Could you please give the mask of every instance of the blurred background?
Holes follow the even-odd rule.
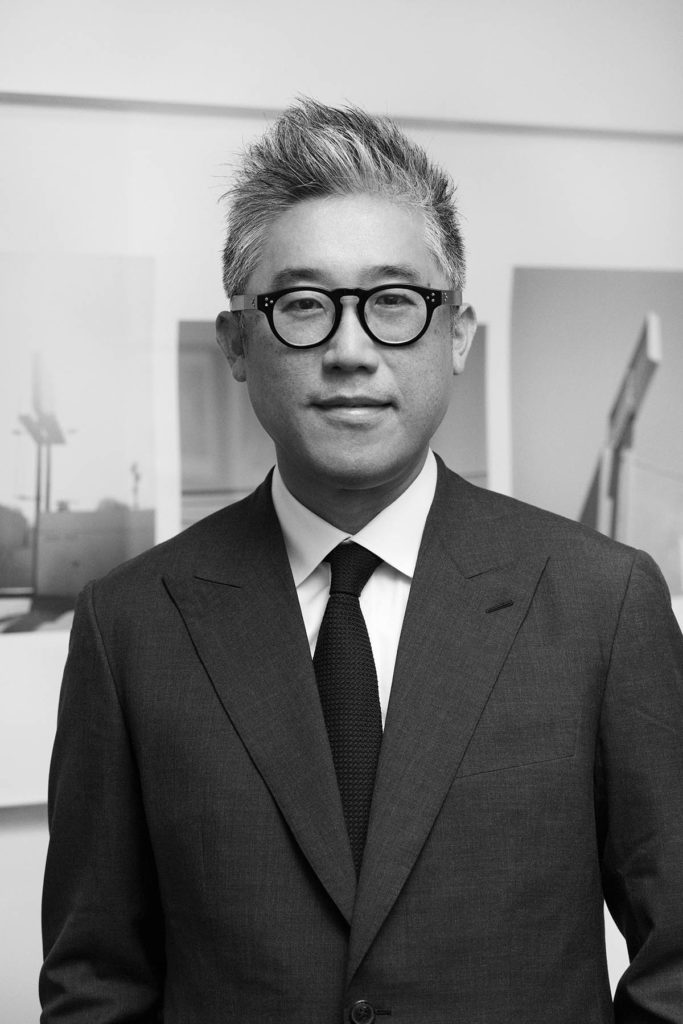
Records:
[[[433,445],[452,467],[474,481],[596,526],[655,553],[680,609],[683,509],[683,9],[678,0],[394,0],[241,4],[214,0],[0,0],[0,358],[0,913],[0,1002],[3,1020],[16,1024],[36,1021],[40,890],[46,842],[46,775],[73,598],[84,580],[252,488],[273,462],[272,449],[251,414],[245,390],[232,382],[215,345],[212,321],[224,304],[219,277],[223,222],[219,203],[239,151],[300,93],[333,103],[353,102],[394,117],[449,170],[457,183],[470,268],[466,293],[482,323],[466,373],[455,381],[452,405]],[[627,962],[623,942],[608,922],[609,964],[614,980]]]

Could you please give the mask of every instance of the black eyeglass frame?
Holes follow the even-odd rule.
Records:
[[[266,315],[271,331],[280,342],[290,348],[303,349],[315,348],[327,342],[338,329],[344,309],[340,298],[350,295],[358,298],[356,313],[363,329],[374,342],[393,348],[411,344],[423,336],[430,324],[434,310],[441,305],[457,307],[462,305],[462,293],[460,289],[446,290],[426,288],[410,284],[394,283],[396,284],[383,284],[369,289],[355,288],[341,288],[330,290],[314,287],[302,287],[288,288],[268,293],[235,295],[230,297],[230,312],[261,311]],[[417,292],[425,300],[426,310],[426,320],[421,330],[415,337],[404,342],[387,342],[375,336],[365,320],[365,306],[370,297],[378,292],[393,288]],[[273,313],[276,301],[284,295],[303,291],[325,295],[332,301],[335,309],[335,317],[331,328],[327,335],[319,341],[309,345],[297,345],[287,341],[280,335],[275,327]]]

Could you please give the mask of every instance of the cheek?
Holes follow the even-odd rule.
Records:
[[[288,404],[283,399],[283,393],[273,378],[254,373],[248,374],[246,382],[250,400],[253,410],[261,425],[273,439],[279,431],[279,426],[287,421],[289,409]]]
[[[310,371],[300,353],[295,352],[292,358],[286,349],[282,356],[279,352],[271,353],[266,348],[260,356],[251,351],[246,363],[246,383],[251,403],[255,413],[261,424],[272,437],[277,433],[280,425],[290,424],[297,419],[301,407],[310,389]]]
[[[450,401],[453,378],[450,354],[439,349],[439,353],[427,353],[431,357],[415,361],[402,376],[402,391],[415,417],[424,422],[436,421],[440,422]]]

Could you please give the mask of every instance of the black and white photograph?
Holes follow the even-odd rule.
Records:
[[[17,1024],[682,1024],[683,993],[683,7],[678,0],[391,0],[244,5],[212,0],[0,0],[0,1021]]]
[[[683,600],[683,348],[683,276],[682,272],[531,267],[515,269],[511,332],[514,493],[522,499],[580,521],[620,541],[652,553],[663,573],[677,608]],[[534,386],[536,373],[548,384],[542,391]]]
[[[0,339],[2,367],[2,465],[8,469],[0,481],[0,633],[70,628],[76,596],[88,581],[154,545],[154,476],[152,386],[152,267],[149,259],[66,256],[57,261],[47,256],[0,255]],[[37,295],[45,313],[41,318],[26,316]]]

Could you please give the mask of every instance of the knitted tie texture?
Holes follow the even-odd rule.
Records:
[[[382,737],[381,715],[376,671],[367,629],[360,606],[359,597],[367,581],[381,561],[379,557],[351,541],[340,545],[327,556],[331,569],[331,581],[329,597],[320,629],[314,657],[314,666],[356,872],[359,873],[366,837],[376,771]]]

